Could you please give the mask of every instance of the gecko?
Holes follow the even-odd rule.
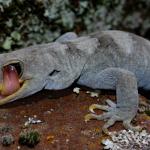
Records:
[[[89,87],[93,89],[105,89],[116,90],[116,98],[117,102],[115,103],[110,100],[106,100],[107,105],[93,104],[89,107],[90,113],[85,116],[85,120],[88,121],[92,119],[102,120],[106,121],[102,128],[105,133],[108,133],[108,128],[113,125],[117,121],[122,121],[125,128],[133,130],[141,130],[141,126],[133,126],[131,122],[136,115],[138,110],[139,101],[138,90],[139,86],[149,91],[150,87],[150,42],[146,39],[132,33],[116,30],[109,30],[107,31],[101,31],[84,36],[78,36],[73,32],[69,32],[63,35],[53,42],[45,44],[34,45],[32,46],[7,53],[0,54],[0,82],[1,80],[0,89],[0,105],[19,99],[29,96],[43,89],[56,90],[64,89],[76,82],[77,84]],[[101,109],[107,112],[98,115],[94,113],[94,109]]]

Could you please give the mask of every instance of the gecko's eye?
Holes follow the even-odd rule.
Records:
[[[9,62],[3,65],[3,68],[7,66],[11,66],[15,67],[15,68],[17,72],[19,77],[21,77],[23,73],[23,63],[20,61],[13,61]]]

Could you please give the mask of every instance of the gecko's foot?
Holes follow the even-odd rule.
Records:
[[[87,114],[85,117],[85,120],[86,122],[92,119],[103,120],[107,121],[102,128],[102,129],[105,134],[109,134],[108,128],[113,125],[116,121],[123,121],[123,124],[126,129],[128,129],[136,131],[140,131],[141,129],[142,128],[138,126],[136,127],[135,127],[130,124],[134,116],[131,110],[131,113],[129,109],[123,109],[116,107],[116,104],[110,100],[106,100],[106,101],[108,105],[102,105],[94,104],[89,107],[90,112],[92,112],[91,114]],[[96,109],[100,109],[106,111],[107,111],[107,112],[100,115],[96,115],[94,111]]]

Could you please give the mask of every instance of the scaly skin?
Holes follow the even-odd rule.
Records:
[[[17,99],[19,99],[35,93],[43,88],[56,90],[59,89],[64,89],[70,86],[76,80],[78,84],[87,86],[96,89],[111,89],[116,90],[117,102],[116,104],[109,100],[107,100],[108,106],[94,104],[89,108],[92,113],[85,116],[85,120],[87,121],[91,119],[108,120],[103,127],[103,132],[108,133],[107,128],[114,124],[117,121],[123,121],[125,128],[136,130],[140,130],[140,127],[133,127],[130,123],[137,113],[139,101],[138,98],[138,87],[142,87],[146,89],[150,89],[150,42],[143,38],[130,33],[119,31],[102,31],[100,32],[83,37],[79,37],[74,33],[68,33],[62,36],[53,43],[33,46],[9,53],[3,54],[0,55],[0,65],[1,69],[5,65],[10,64],[15,61],[17,61],[21,63],[23,67],[23,73],[20,80],[23,81],[23,86],[16,92],[0,100],[1,105]],[[94,109],[101,109],[108,112],[101,115],[94,114]],[[0,73],[0,78],[2,81],[2,73]]]

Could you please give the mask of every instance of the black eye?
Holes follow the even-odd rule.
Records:
[[[49,76],[53,76],[57,75],[60,71],[56,70],[53,70],[49,75]]]

